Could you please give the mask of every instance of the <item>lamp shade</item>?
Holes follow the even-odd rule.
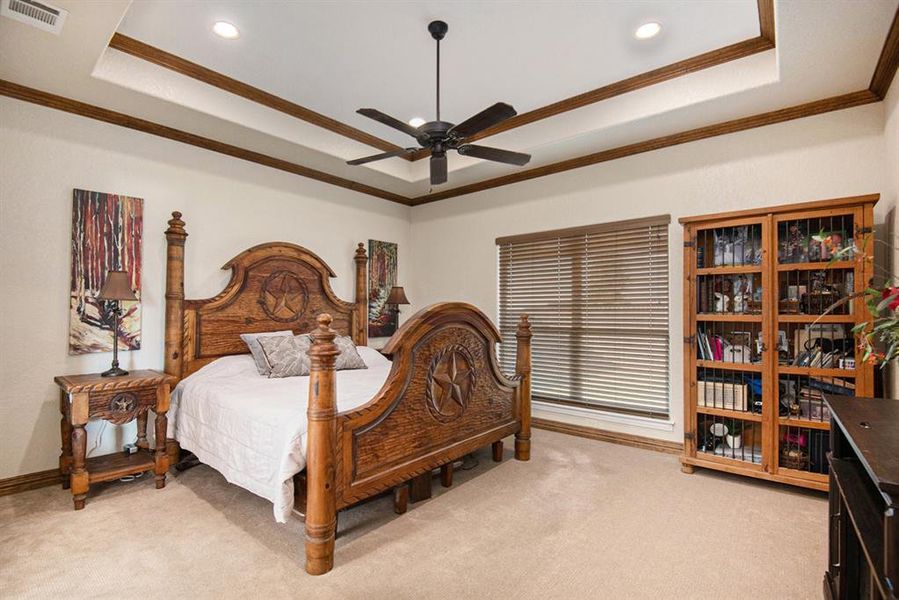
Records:
[[[399,305],[402,304],[410,304],[410,303],[405,294],[403,287],[399,286],[394,286],[391,290],[387,300],[387,304]]]
[[[131,287],[130,276],[127,271],[109,271],[105,281],[97,297],[99,300],[138,300]]]

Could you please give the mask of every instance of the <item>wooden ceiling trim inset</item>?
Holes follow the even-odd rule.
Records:
[[[329,117],[270,93],[217,72],[120,33],[115,33],[109,43],[109,47],[144,60],[275,110],[367,145],[388,152],[402,149],[399,146]]]
[[[605,100],[702,70],[775,48],[773,0],[757,0],[759,18],[760,36],[714,50],[677,62],[523,113],[470,137],[467,141],[475,141]],[[117,32],[112,37],[109,47],[171,70],[360,142],[387,152],[399,150],[399,146],[272,94],[130,37]],[[429,156],[430,152],[426,147],[399,157],[411,161],[421,160]]]
[[[757,0],[759,18],[760,36],[770,42],[774,47],[775,43],[775,28],[773,0]]]
[[[13,83],[0,79],[0,95],[9,97],[93,119],[154,135],[287,172],[304,177],[405,205],[409,205],[410,200],[404,196],[287,161],[139,118]]]
[[[760,36],[714,50],[643,73],[518,115],[470,137],[467,141],[475,141],[605,100],[732,61],[740,59],[775,48],[774,17],[773,0],[758,0]],[[428,149],[421,149],[410,155],[413,160],[419,160],[430,155]]]
[[[885,98],[899,66],[899,9],[898,7],[872,78],[869,89],[881,99]]]
[[[880,101],[880,97],[869,90],[855,92],[756,115],[732,120],[683,132],[660,137],[542,166],[412,199],[412,205],[416,206],[454,197],[473,193],[622,158],[686,143],[834,111],[846,109]]]

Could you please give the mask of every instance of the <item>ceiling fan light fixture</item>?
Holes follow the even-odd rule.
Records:
[[[634,35],[636,39],[643,40],[652,38],[660,33],[662,27],[660,23],[653,21],[641,25],[635,30]]]
[[[451,150],[476,158],[523,167],[530,159],[530,155],[506,150],[470,144],[469,139],[516,115],[515,109],[507,103],[498,102],[458,124],[441,120],[440,105],[440,43],[448,31],[448,24],[442,21],[432,21],[427,28],[436,43],[436,118],[432,121],[417,117],[405,122],[373,108],[360,108],[356,112],[415,138],[421,147],[428,150],[430,155],[430,181],[432,185],[439,185],[447,182],[447,151]],[[349,160],[347,164],[355,166],[389,158],[403,156],[408,157],[419,150],[413,147],[397,149],[375,155]]]
[[[231,23],[224,21],[218,21],[213,24],[212,31],[221,38],[232,40],[240,37],[239,29]]]

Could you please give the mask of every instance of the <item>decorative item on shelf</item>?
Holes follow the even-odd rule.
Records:
[[[727,432],[725,435],[725,441],[729,448],[734,449],[738,449],[742,448],[742,443],[743,421],[732,419],[727,427]]]
[[[405,294],[403,286],[393,286],[390,291],[386,303],[393,308],[390,310],[395,314],[394,318],[398,323],[398,319],[400,310],[399,305],[409,305],[410,303]]]
[[[122,312],[121,307],[121,301],[137,301],[136,296],[130,285],[130,274],[126,271],[109,271],[105,281],[97,297],[98,300],[113,302],[111,312],[114,317],[113,334],[113,356],[111,368],[101,374],[104,377],[115,377],[127,375],[128,371],[120,369],[117,355],[118,349],[118,331]]]

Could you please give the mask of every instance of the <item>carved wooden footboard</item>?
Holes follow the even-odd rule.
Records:
[[[501,339],[496,327],[475,307],[462,303],[442,303],[427,307],[409,319],[391,339],[383,351],[393,356],[393,369],[381,390],[370,402],[349,412],[337,414],[334,362],[337,353],[330,315],[320,315],[310,354],[312,361],[308,416],[306,533],[306,570],[312,574],[322,574],[332,569],[337,510],[394,487],[463,456],[472,450],[516,434],[515,455],[518,460],[530,459],[530,325],[523,315],[518,328],[518,359],[515,379],[508,379],[498,368],[494,347]]]

